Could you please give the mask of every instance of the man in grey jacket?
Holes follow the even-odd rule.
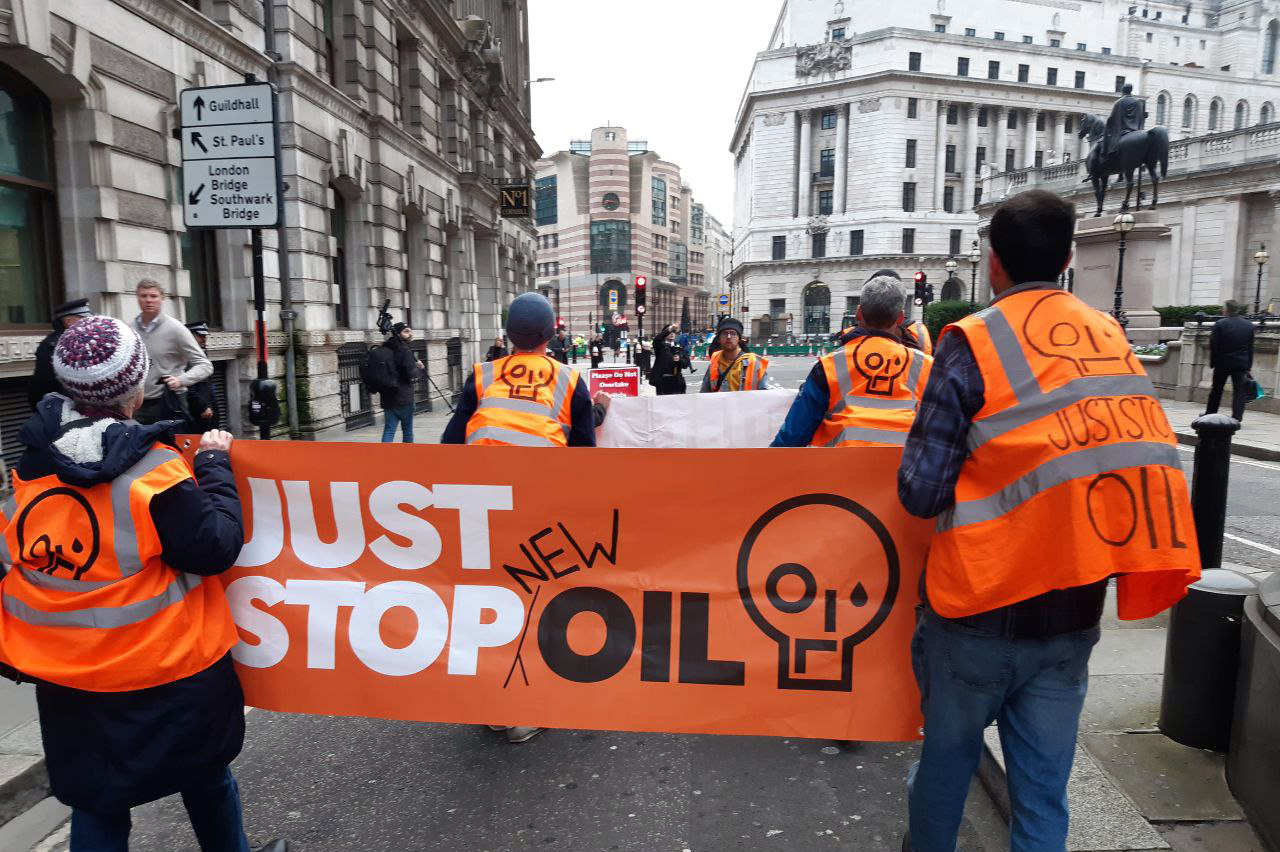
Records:
[[[144,279],[137,284],[136,292],[140,313],[133,321],[133,328],[143,340],[150,357],[150,367],[144,386],[145,402],[132,416],[138,423],[148,424],[168,419],[186,420],[186,393],[188,388],[212,375],[213,366],[188,329],[178,320],[163,313],[163,305],[166,295],[164,288],[156,280]]]

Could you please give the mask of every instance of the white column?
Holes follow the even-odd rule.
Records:
[[[946,101],[940,99],[937,103],[935,150],[934,165],[934,182],[933,205],[934,209],[939,212],[943,210],[943,200],[946,175],[945,168],[946,120],[948,105]]]
[[[1064,113],[1059,112],[1054,117],[1053,150],[1054,162],[1062,162],[1066,144],[1065,127],[1066,117]]]
[[[811,114],[808,109],[796,111],[800,132],[800,145],[798,173],[798,202],[797,217],[806,220],[811,214],[812,163],[811,150]]]
[[[960,203],[956,205],[956,212],[968,211],[972,209],[976,178],[976,153],[978,133],[978,113],[980,108],[978,104],[969,104],[967,108],[966,122],[962,160],[960,167],[963,177]]]
[[[849,104],[842,104],[837,107],[837,136],[835,160],[833,213],[842,215],[846,210],[849,113]]]
[[[1021,168],[1029,168],[1034,166],[1036,145],[1036,122],[1039,110],[1029,109],[1024,112],[1024,145]]]
[[[1002,172],[1005,170],[1005,151],[1007,147],[1007,126],[1008,108],[1004,107],[993,108],[995,116],[993,133],[994,137],[992,154],[988,159],[993,164],[995,169]]]

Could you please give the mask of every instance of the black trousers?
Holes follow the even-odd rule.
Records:
[[[1207,401],[1206,414],[1216,413],[1219,408],[1226,381],[1229,377],[1232,382],[1232,417],[1241,422],[1247,400],[1243,393],[1243,387],[1248,371],[1243,369],[1221,368],[1215,368],[1213,372],[1211,390]]]

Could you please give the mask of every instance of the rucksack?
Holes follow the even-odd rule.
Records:
[[[395,354],[388,346],[375,346],[362,355],[359,370],[360,379],[371,393],[379,393],[395,391],[399,384],[394,362]]]

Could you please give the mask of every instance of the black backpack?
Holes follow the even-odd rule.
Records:
[[[371,393],[381,393],[395,391],[399,384],[395,363],[395,353],[388,346],[375,346],[362,355],[359,367],[359,374],[362,382]]]

